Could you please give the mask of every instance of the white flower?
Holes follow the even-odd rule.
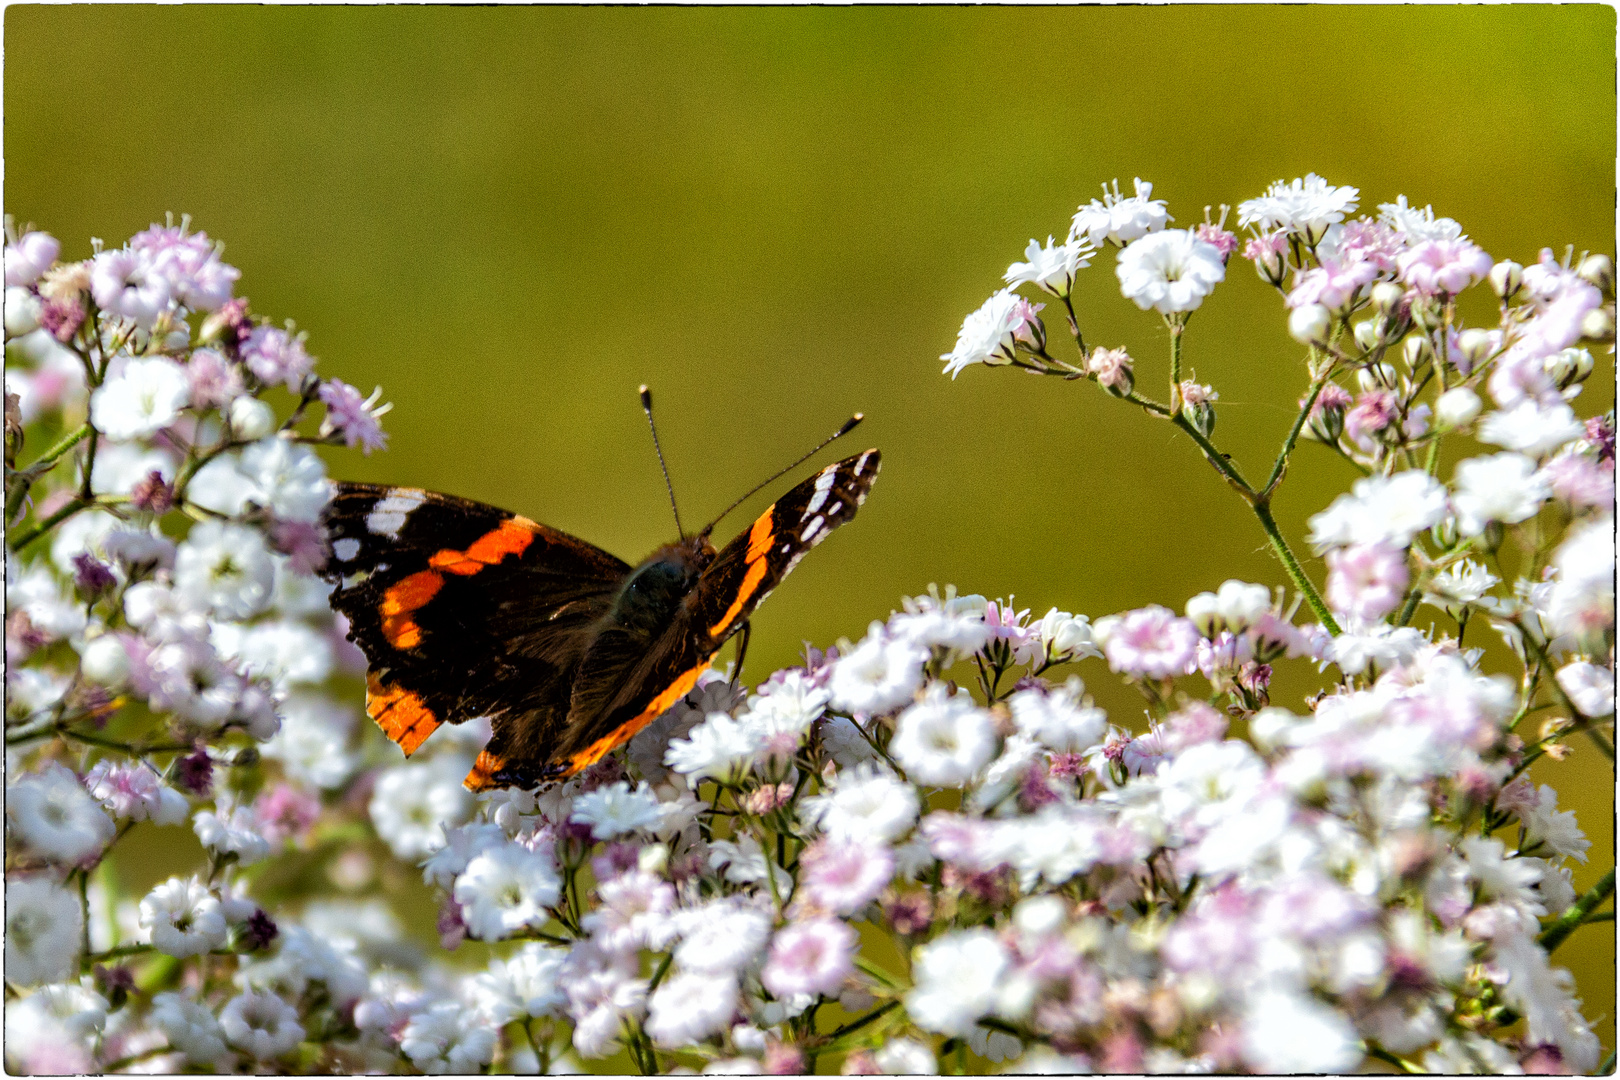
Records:
[[[1107,185],[1103,185],[1104,199],[1081,206],[1072,221],[1069,237],[1070,243],[1082,237],[1095,247],[1109,241],[1121,246],[1146,234],[1162,230],[1170,219],[1164,200],[1151,199],[1153,184],[1134,178],[1134,196],[1122,197],[1116,179],[1111,193]]]
[[[1553,564],[1557,577],[1547,597],[1545,611],[1556,632],[1583,635],[1614,627],[1615,530],[1613,517],[1606,516],[1572,529],[1554,555]]]
[[[967,366],[976,363],[995,365],[1011,363],[1015,356],[1015,332],[1024,324],[1020,304],[1023,299],[1010,289],[1003,289],[992,295],[979,309],[965,317],[953,352],[940,355],[947,363],[942,373],[953,377]]]
[[[3,255],[5,286],[25,286],[33,284],[40,276],[54,264],[60,253],[60,242],[49,234],[41,231],[29,231],[21,236],[16,242],[5,246]]]
[[[353,710],[325,696],[308,693],[293,693],[281,705],[282,725],[276,736],[259,747],[264,756],[279,761],[289,777],[305,785],[325,790],[340,789],[359,765],[358,757],[347,748],[354,724]]]
[[[310,928],[282,922],[279,948],[274,958],[267,961],[256,960],[239,969],[236,982],[246,988],[279,990],[294,998],[302,997],[313,983],[323,984],[329,997],[340,1006],[357,999],[366,991],[368,984],[366,973],[352,941],[346,937],[332,938],[316,935]]]
[[[833,705],[853,712],[871,714],[883,713],[910,702],[922,684],[927,652],[911,641],[887,638],[880,623],[873,623],[867,636],[846,655],[840,656],[834,665],[829,684]]]
[[[184,1054],[191,1064],[219,1067],[228,1053],[221,1024],[209,1008],[178,993],[164,991],[154,997],[148,1020],[166,1036],[170,1046]]]
[[[1022,663],[1037,665],[1043,662],[1071,662],[1102,655],[1095,643],[1091,625],[1087,616],[1068,613],[1055,608],[1050,609],[1034,629],[1035,633],[1016,646],[1014,652],[1015,658]]]
[[[1319,553],[1329,548],[1370,544],[1383,544],[1399,548],[1407,547],[1417,533],[1432,527],[1444,517],[1447,505],[1445,488],[1422,470],[1409,470],[1387,477],[1375,475],[1357,480],[1348,495],[1341,495],[1325,510],[1311,518],[1310,545]]]
[[[709,867],[718,870],[724,867],[725,880],[736,884],[767,883],[772,878],[779,882],[784,881],[787,876],[784,870],[766,855],[755,837],[745,834],[739,842],[721,840],[709,843]]]
[[[988,605],[985,598],[976,594],[959,596],[948,586],[944,598],[933,593],[902,599],[903,611],[892,616],[887,625],[888,636],[928,649],[945,647],[966,655],[975,652],[984,646],[991,636],[991,631],[985,620]]]
[[[1427,205],[1420,211],[1408,205],[1406,196],[1398,195],[1396,203],[1379,205],[1379,220],[1404,235],[1411,246],[1427,241],[1459,240],[1465,238],[1458,223],[1450,218],[1436,218],[1431,205]]]
[[[35,563],[24,568],[17,567],[8,560],[6,579],[6,604],[8,611],[22,611],[35,629],[56,638],[71,638],[82,632],[88,624],[83,604],[67,594],[55,577],[43,563]],[[70,563],[63,572],[72,574]]]
[[[176,591],[184,602],[199,608],[209,608],[223,618],[247,618],[263,610],[270,603],[274,581],[274,566],[261,536],[257,531],[240,525],[210,519],[196,524],[177,551],[174,574]]]
[[[1543,458],[1561,446],[1584,435],[1584,427],[1567,404],[1560,403],[1548,406],[1533,400],[1524,400],[1510,409],[1488,413],[1478,426],[1477,437],[1480,441]]]
[[[1489,522],[1516,523],[1534,516],[1551,493],[1546,481],[1537,471],[1535,462],[1522,454],[1507,452],[1472,458],[1457,463],[1454,480],[1456,491],[1452,499],[1460,532],[1468,536],[1476,536],[1482,533]]]
[[[120,441],[146,437],[173,423],[189,401],[189,382],[183,369],[172,361],[162,358],[137,358],[126,361],[121,371],[106,380],[91,396],[91,420],[97,430],[107,438]]]
[[[1433,597],[1465,604],[1477,601],[1501,581],[1484,566],[1468,558],[1451,565],[1432,579]]]
[[[83,911],[76,895],[44,878],[8,879],[5,889],[5,934],[4,971],[7,982],[25,986],[62,980],[76,972],[83,928]]]
[[[1355,675],[1365,671],[1369,663],[1385,666],[1407,660],[1428,642],[1420,630],[1412,627],[1392,627],[1386,624],[1376,624],[1359,631],[1347,630],[1331,640],[1322,659],[1323,663],[1336,663],[1345,674]]]
[[[921,700],[904,711],[899,718],[889,751],[915,783],[933,786],[963,786],[989,762],[996,752],[996,736],[990,715],[976,705],[971,696],[963,691],[949,696],[944,687],[937,684],[928,689]]]
[[[829,692],[809,678],[803,671],[795,669],[776,677],[762,687],[760,695],[749,701],[749,711],[764,728],[773,734],[781,733],[800,734],[807,730],[822,715],[830,697]]]
[[[605,840],[658,824],[662,815],[659,801],[644,780],[634,791],[626,781],[619,781],[584,794],[575,799],[570,821],[591,825],[593,839]]]
[[[480,1010],[491,1023],[500,1026],[517,1019],[559,1015],[567,997],[560,978],[567,951],[541,942],[529,942],[506,960],[492,959],[487,973],[476,976],[471,980],[473,994]]]
[[[1031,238],[1025,254],[1026,262],[1010,264],[1003,281],[1011,288],[1031,282],[1050,294],[1062,297],[1069,294],[1078,269],[1088,266],[1095,249],[1087,238],[1074,238],[1061,245],[1055,245],[1050,235],[1044,247],[1037,241]]]
[[[686,971],[733,974],[757,964],[771,935],[771,919],[768,913],[746,906],[731,897],[679,912],[674,921],[683,939],[674,952],[675,962]]]
[[[801,800],[801,813],[805,820],[829,836],[886,843],[894,842],[910,830],[919,813],[919,800],[914,788],[894,777],[892,773],[870,764],[863,764],[839,774],[825,794]]]
[[[154,888],[140,903],[140,927],[148,933],[152,946],[168,955],[181,958],[205,953],[225,945],[228,927],[218,899],[196,878],[172,877]]]
[[[901,1037],[891,1039],[873,1053],[873,1063],[887,1075],[935,1075],[938,1067],[936,1058],[929,1046],[915,1039]]]
[[[1572,997],[1573,979],[1567,969],[1551,968],[1545,951],[1525,934],[1512,934],[1497,938],[1495,952],[1496,963],[1508,976],[1500,990],[1505,1002],[1525,1016],[1527,1042],[1534,1044],[1550,1042],[1557,1046],[1563,1058],[1563,1066],[1577,1075],[1596,1071],[1601,1045],[1579,1012],[1580,1002]]]
[[[650,998],[646,1031],[660,1047],[672,1048],[689,1045],[728,1028],[737,1006],[738,987],[735,976],[723,973],[680,971],[663,982]]]
[[[41,986],[34,994],[8,999],[5,1009],[5,1054],[9,1073],[56,1074],[94,1072],[90,1051],[104,1033],[109,1005],[106,998],[85,986],[73,982]]]
[[[497,1032],[489,1025],[481,1022],[477,1014],[455,1002],[437,1002],[426,1010],[413,1014],[400,1035],[400,1048],[416,1068],[426,1073],[479,1074],[492,1061],[497,1041]]]
[[[1079,678],[1072,676],[1063,686],[1048,693],[1035,689],[1016,691],[1008,701],[1014,722],[1022,733],[1053,750],[1061,752],[1081,752],[1100,742],[1106,733],[1107,719],[1104,710],[1079,704],[1085,688]]]
[[[199,811],[193,818],[194,831],[203,845],[216,854],[235,853],[239,865],[246,866],[262,860],[270,853],[270,842],[261,834],[258,822],[251,805],[238,805],[228,791],[217,795],[215,811]]]
[[[1119,255],[1116,270],[1123,295],[1143,310],[1153,308],[1164,314],[1196,310],[1226,274],[1219,249],[1184,230],[1163,230],[1131,242]]]
[[[819,730],[819,737],[823,751],[829,756],[840,769],[849,769],[862,762],[878,760],[878,753],[852,721],[842,716],[823,717]]]
[[[1243,202],[1238,206],[1240,226],[1256,225],[1263,231],[1278,229],[1304,234],[1313,242],[1322,239],[1331,225],[1340,223],[1359,206],[1359,189],[1349,186],[1335,187],[1314,172],[1288,182],[1279,180],[1270,185],[1261,197]]]
[[[274,1060],[292,1051],[304,1038],[305,1030],[299,1022],[297,1010],[272,992],[249,991],[232,998],[221,1011],[219,1023],[226,1040],[233,1046],[261,1061]]]
[[[540,927],[549,919],[548,910],[559,898],[561,883],[548,851],[531,851],[519,845],[508,843],[483,851],[471,859],[454,886],[453,896],[462,909],[462,916],[472,934],[482,940],[496,941],[526,927]]]
[[[1250,995],[1243,1018],[1242,1041],[1245,1058],[1257,1071],[1271,1073],[1336,1073],[1349,1071],[1361,1062],[1363,1053],[1357,1031],[1344,1016],[1307,995],[1285,989],[1262,989]]]
[[[118,763],[108,757],[97,763],[85,777],[83,786],[118,818],[135,821],[150,820],[161,825],[181,825],[190,815],[190,807],[185,797],[162,783],[159,775],[152,766],[143,761]]]
[[[1556,673],[1557,682],[1582,714],[1595,719],[1615,713],[1615,675],[1613,671],[1585,661],[1575,661],[1564,666]]]
[[[169,308],[172,300],[170,283],[162,268],[148,253],[125,248],[100,252],[91,263],[90,291],[98,307],[111,315],[130,319],[143,329],[151,327],[159,314]]]
[[[1543,843],[1555,854],[1585,863],[1590,842],[1579,827],[1573,810],[1557,812],[1557,792],[1550,785],[1542,785],[1538,792],[1538,800],[1534,808],[1521,812],[1520,816],[1526,831],[1526,848],[1531,848]],[[1609,689],[1612,695],[1612,681]]]
[[[474,798],[460,782],[472,763],[460,754],[452,754],[433,758],[425,762],[409,762],[386,770],[377,779],[368,809],[374,828],[398,858],[408,862],[417,862],[431,854],[445,843],[443,829],[463,823],[470,817],[475,806]]]
[[[313,684],[323,682],[332,671],[333,653],[330,636],[301,621],[290,619],[277,619],[246,626],[216,623],[212,629],[212,641],[221,655],[237,662],[238,668],[250,676],[267,679],[279,684]]]
[[[92,489],[99,494],[129,496],[136,485],[156,470],[167,482],[173,482],[177,471],[174,457],[165,450],[131,443],[108,442],[99,446],[92,472]]]
[[[997,1001],[1000,981],[1009,966],[1009,957],[997,937],[987,930],[975,929],[950,933],[916,949],[913,969],[914,988],[905,995],[905,1006],[912,1019],[923,1029],[949,1035],[967,1036],[979,1020],[993,1011]]]
[[[26,774],[7,788],[6,811],[14,835],[43,857],[64,864],[75,864],[96,855],[111,841],[116,830],[113,821],[71,771],[54,762],[49,762],[37,773]]]
[[[1441,428],[1455,428],[1468,424],[1480,414],[1482,403],[1478,395],[1469,387],[1456,387],[1439,396],[1435,404],[1435,418]]]
[[[644,1010],[647,991],[647,981],[634,976],[634,967],[626,972],[616,958],[603,954],[588,942],[574,946],[564,973],[564,982],[569,1000],[568,1014],[574,1022],[573,1046],[581,1054],[588,1057],[602,1056],[622,1032],[624,1018],[639,1018]]]
[[[88,681],[111,688],[123,686],[129,672],[128,652],[117,635],[105,633],[88,641],[81,651],[81,673]]]
[[[722,712],[710,713],[706,721],[691,730],[687,739],[671,741],[663,760],[676,772],[686,776],[688,785],[694,787],[706,776],[722,782],[731,782],[747,771],[754,759],[765,747],[765,733],[760,727]]]
[[[199,469],[187,488],[188,498],[199,506],[230,516],[239,515],[250,502],[268,510],[279,520],[315,522],[331,495],[331,486],[320,458],[309,448],[272,435],[245,447],[240,456],[224,453]]]

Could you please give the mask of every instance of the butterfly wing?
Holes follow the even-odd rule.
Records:
[[[610,628],[599,636],[581,666],[578,685],[563,740],[553,758],[567,776],[591,764],[632,737],[688,691],[719,650],[808,551],[856,513],[874,482],[880,465],[880,453],[874,449],[830,465],[789,491],[714,557],[670,622],[649,646],[626,634],[621,642]],[[604,694],[581,693],[585,690],[609,690]]]
[[[324,576],[335,585],[330,603],[350,621],[349,635],[369,660],[367,712],[409,756],[442,723],[489,716],[497,742],[510,741],[514,729],[527,733],[536,744],[557,736],[566,720],[573,675],[599,621],[630,568],[618,559],[581,540],[492,506],[417,489],[340,482],[323,518],[330,550]]]

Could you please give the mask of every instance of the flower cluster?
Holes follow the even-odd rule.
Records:
[[[1396,201],[1378,220],[1352,219],[1360,192],[1309,176],[1238,208],[1260,276],[1284,292],[1286,319],[1305,343],[1308,390],[1270,481],[1254,485],[1212,443],[1219,392],[1179,371],[1189,316],[1223,281],[1238,239],[1217,222],[1177,231],[1148,183],[1081,208],[1065,244],[1032,242],[1000,291],[967,320],[947,371],[985,362],[1091,380],[1182,430],[1253,508],[1285,572],[1276,583],[1217,582],[1175,610],[1154,604],[1098,618],[932,587],[849,638],[751,686],[714,670],[619,752],[559,784],[472,794],[461,783],[489,730],[479,721],[444,727],[405,762],[332,681],[359,670],[315,582],[327,481],[310,444],[378,447],[376,400],[316,374],[301,337],[251,320],[217,251],[172,228],[129,246],[119,262],[60,265],[55,241],[28,232],[6,248],[7,283],[36,314],[6,326],[18,359],[8,400],[7,729],[7,1064],[28,1073],[153,1069],[426,1072],[617,1070],[776,1073],[1343,1071],[1379,1065],[1447,1072],[1596,1071],[1601,1051],[1570,977],[1551,956],[1612,894],[1613,875],[1578,897],[1572,879],[1591,844],[1531,765],[1565,758],[1583,737],[1612,755],[1614,663],[1613,417],[1576,420],[1570,405],[1613,327],[1606,263],[1489,264],[1454,224]],[[1171,328],[1169,405],[1141,394],[1142,366],[1120,350],[1085,348],[1071,285],[1108,244],[1126,297]],[[1310,520],[1321,590],[1270,518],[1269,502],[1302,434],[1357,463],[1365,475]],[[191,823],[207,863],[124,898],[108,868],[127,832]],[[437,949],[413,942],[390,901],[417,877],[438,902]],[[1081,357],[1056,359],[1026,284],[1062,301]],[[1455,295],[1487,279],[1501,298],[1496,329],[1461,326]],[[1112,677],[1141,693],[1145,727],[1108,714],[1086,689]],[[1440,478],[1439,439],[1470,434],[1489,445]],[[1273,701],[1274,671],[1290,664],[1318,693]],[[62,437],[29,467],[15,465],[20,446],[60,429]],[[296,402],[278,425],[266,394]],[[1511,648],[1479,648],[1485,628]]]

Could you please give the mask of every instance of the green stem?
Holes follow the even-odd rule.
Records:
[[[871,1012],[838,1028],[828,1036],[829,1043],[867,1026],[895,1008],[901,1003],[897,999],[884,1004]]]
[[[1612,867],[1598,882],[1555,920],[1547,926],[1537,940],[1550,955],[1571,933],[1587,920],[1593,909],[1613,895],[1615,884],[1615,871]]]
[[[1597,748],[1611,763],[1615,761],[1615,749],[1577,708],[1554,676],[1548,681],[1560,704],[1570,713],[1572,721],[1583,729]],[[1540,666],[1548,673],[1553,673],[1553,666],[1543,646],[1520,620],[1514,622],[1527,648],[1533,651]]]
[[[1262,491],[1264,495],[1270,496],[1282,480],[1292,451],[1313,407],[1329,378],[1329,373],[1324,373],[1321,377],[1313,381],[1307,398],[1300,409],[1275,461],[1272,471]]]
[[[1317,591],[1306,575],[1284,539],[1266,502],[1262,500],[1253,504],[1254,511],[1291,580],[1329,634],[1336,637],[1342,632]]]
[[[1392,1065],[1409,1074],[1422,1074],[1426,1071],[1412,1063],[1405,1060],[1374,1044],[1366,1043],[1363,1048],[1368,1056]]]
[[[1252,501],[1256,497],[1256,493],[1226,456],[1221,453],[1187,418],[1179,412],[1169,418],[1173,424],[1186,433],[1197,443],[1209,462],[1248,500]]]
[[[1170,326],[1171,342],[1170,378],[1170,405],[1172,410],[1179,415],[1182,403],[1181,378],[1182,326],[1173,322]]]
[[[25,532],[11,544],[13,552],[19,552],[60,523],[91,504],[83,499],[75,498],[46,519]]]
[[[91,433],[91,426],[86,422],[74,431],[65,436],[27,467],[12,473],[10,480],[16,485],[8,494],[6,505],[7,521],[14,520],[35,480],[51,469],[61,457]]]

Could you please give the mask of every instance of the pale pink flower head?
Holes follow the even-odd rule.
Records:
[[[1358,262],[1368,264],[1381,273],[1395,271],[1399,254],[1405,250],[1405,242],[1400,234],[1383,223],[1366,219],[1358,219],[1344,223],[1338,237],[1336,250],[1332,256],[1345,265]]]
[[[262,835],[274,846],[278,847],[286,841],[302,839],[320,816],[321,808],[320,801],[304,790],[284,783],[277,785],[261,795],[254,804],[254,810]]]
[[[1290,310],[1313,305],[1320,305],[1332,311],[1342,311],[1353,303],[1364,288],[1378,277],[1378,269],[1375,264],[1365,261],[1342,262],[1336,259],[1324,258],[1320,267],[1301,273],[1285,304]]]
[[[854,972],[853,959],[857,944],[857,934],[839,919],[820,918],[790,924],[776,934],[760,979],[775,997],[784,998],[797,994],[836,994],[843,981]]]
[[[337,379],[326,379],[318,391],[319,399],[326,405],[327,413],[321,427],[323,434],[334,432],[340,433],[348,447],[360,446],[367,456],[374,449],[386,449],[387,438],[379,426],[379,418],[392,408],[391,404],[377,405],[382,392],[378,386],[369,397],[363,398],[357,389]]]
[[[1097,637],[1104,638],[1104,653],[1114,671],[1152,678],[1168,678],[1194,670],[1197,643],[1201,637],[1194,623],[1157,604],[1098,621],[1095,629]]]
[[[1117,390],[1122,394],[1130,392],[1134,385],[1133,360],[1124,348],[1112,349],[1099,348],[1092,351],[1087,360],[1087,370],[1096,375],[1099,382],[1105,387]]]
[[[1025,625],[1030,610],[1016,611],[1013,606],[1011,596],[1004,600],[990,601],[986,606],[984,623],[989,632],[990,640],[1005,640],[1015,648],[1027,641],[1034,629]]]
[[[1455,295],[1489,274],[1492,264],[1489,255],[1472,242],[1460,239],[1423,241],[1400,255],[1397,262],[1401,280],[1419,293]]]
[[[60,242],[45,232],[33,231],[25,234],[14,244],[7,245],[4,250],[4,270],[6,286],[30,286],[54,264],[60,253]]]
[[[1542,467],[1541,474],[1555,496],[1578,508],[1612,506],[1616,495],[1615,472],[1611,461],[1607,464],[1581,453],[1567,452],[1555,456]]]
[[[101,252],[93,261],[90,288],[95,302],[105,312],[128,319],[143,327],[150,327],[171,304],[170,283],[147,255],[126,249]]]
[[[1205,222],[1195,227],[1194,234],[1197,239],[1209,244],[1218,250],[1223,263],[1228,261],[1238,242],[1237,236],[1216,224]]]
[[[226,406],[242,393],[244,388],[240,373],[224,356],[212,349],[200,348],[193,352],[186,366],[186,374],[190,384],[191,403],[198,408],[218,408]]]
[[[1225,715],[1206,703],[1195,701],[1170,716],[1160,734],[1161,741],[1171,750],[1178,753],[1188,747],[1204,743],[1217,742],[1225,736],[1228,728],[1228,721]]]
[[[1010,317],[1009,324],[1015,341],[1029,346],[1037,351],[1045,348],[1045,330],[1038,313],[1045,308],[1045,304],[1035,304],[1019,294],[1016,298]]]
[[[892,878],[895,868],[894,860],[887,848],[864,841],[824,837],[813,844],[803,853],[800,865],[802,898],[811,905],[824,911],[847,915],[856,912],[876,897]]]
[[[1344,432],[1348,438],[1363,450],[1370,452],[1376,447],[1378,435],[1390,428],[1398,418],[1398,405],[1393,391],[1374,390],[1363,393],[1344,417]]]
[[[1274,285],[1281,284],[1288,270],[1289,236],[1287,230],[1279,229],[1251,239],[1243,247],[1242,256],[1255,264],[1257,274],[1264,280]]]
[[[258,326],[253,329],[241,347],[243,361],[251,372],[262,382],[268,385],[280,383],[295,394],[300,392],[303,381],[313,368],[314,360],[304,349],[304,335],[291,336],[287,331],[270,326]]]
[[[1326,598],[1335,611],[1372,622],[1393,611],[1402,602],[1409,579],[1409,571],[1404,551],[1387,544],[1367,544],[1331,550],[1326,557],[1329,568]]]

